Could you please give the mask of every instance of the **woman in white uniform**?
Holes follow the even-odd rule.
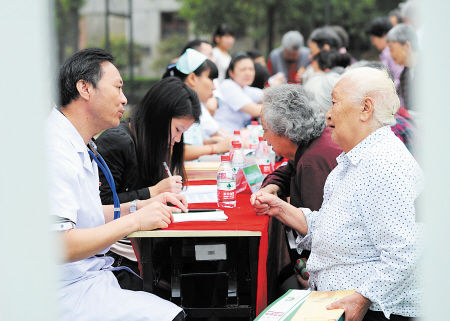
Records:
[[[228,137],[224,130],[220,128],[217,122],[211,115],[204,104],[213,96],[213,91],[215,87],[213,81],[217,76],[217,70],[216,65],[203,54],[194,49],[188,48],[184,54],[182,54],[176,64],[170,65],[163,76],[163,78],[171,77],[175,77],[179,79],[196,92],[201,103],[201,114],[199,124],[193,124],[184,134],[184,143],[185,141],[184,156],[184,160],[193,160],[198,158],[203,155],[228,152],[230,147],[230,140],[231,136]]]
[[[254,62],[247,54],[237,54],[231,61],[227,73],[228,78],[221,83],[220,90],[223,98],[219,100],[219,107],[214,116],[221,128],[232,134],[234,130],[239,130],[244,127],[250,119],[259,117],[261,112],[261,108],[262,90],[254,87],[250,87],[254,80],[255,74]]]
[[[181,202],[182,197],[168,193],[150,200],[137,202],[134,206],[128,203],[117,206],[102,206],[99,195],[98,159],[102,167],[101,157],[97,154],[91,140],[99,131],[119,125],[127,101],[122,91],[122,80],[119,72],[112,62],[114,57],[100,49],[89,48],[78,52],[68,58],[61,68],[59,78],[61,107],[52,111],[47,123],[47,137],[50,174],[50,213],[55,219],[54,229],[60,231],[60,239],[64,262],[60,264],[59,302],[60,320],[184,320],[184,313],[180,307],[147,292],[122,290],[111,270],[112,258],[104,256],[111,244],[134,231],[168,227],[175,209],[167,206],[168,201],[186,210],[185,201]],[[119,218],[113,220],[113,212],[117,212],[120,206]]]

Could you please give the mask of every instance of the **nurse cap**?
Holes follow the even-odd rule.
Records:
[[[180,57],[176,64],[176,69],[183,73],[187,75],[195,71],[203,62],[207,60],[207,57],[201,53],[196,50],[189,48],[180,56]]]

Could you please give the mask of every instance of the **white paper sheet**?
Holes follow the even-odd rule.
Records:
[[[188,203],[192,204],[195,203],[217,203],[217,185],[194,185],[192,186],[188,186],[180,193],[186,197]]]
[[[223,211],[213,211],[209,212],[187,213],[175,213],[173,214],[174,220],[175,223],[179,222],[198,221],[225,221],[229,218],[228,217]]]

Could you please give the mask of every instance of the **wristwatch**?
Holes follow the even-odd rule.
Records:
[[[137,205],[138,199],[133,200],[130,204],[129,213],[134,213],[137,209]]]

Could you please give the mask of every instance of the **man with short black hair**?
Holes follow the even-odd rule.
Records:
[[[110,245],[133,232],[167,227],[172,221],[172,212],[178,211],[166,205],[168,201],[186,211],[186,202],[183,197],[168,193],[148,200],[121,204],[117,201],[114,206],[110,205],[102,206],[99,194],[99,167],[107,177],[110,172],[102,158],[97,152],[92,137],[101,131],[119,125],[127,100],[122,90],[123,82],[119,72],[113,64],[113,56],[101,49],[90,48],[79,51],[68,58],[61,67],[59,77],[60,107],[52,110],[47,122],[47,151],[49,156],[50,180],[50,214],[56,219],[53,229],[59,233],[64,262],[60,265],[59,300],[62,320],[184,320],[184,313],[178,306],[149,293],[121,289],[112,271],[113,259],[105,255]],[[111,190],[115,191],[113,179],[110,179]]]

